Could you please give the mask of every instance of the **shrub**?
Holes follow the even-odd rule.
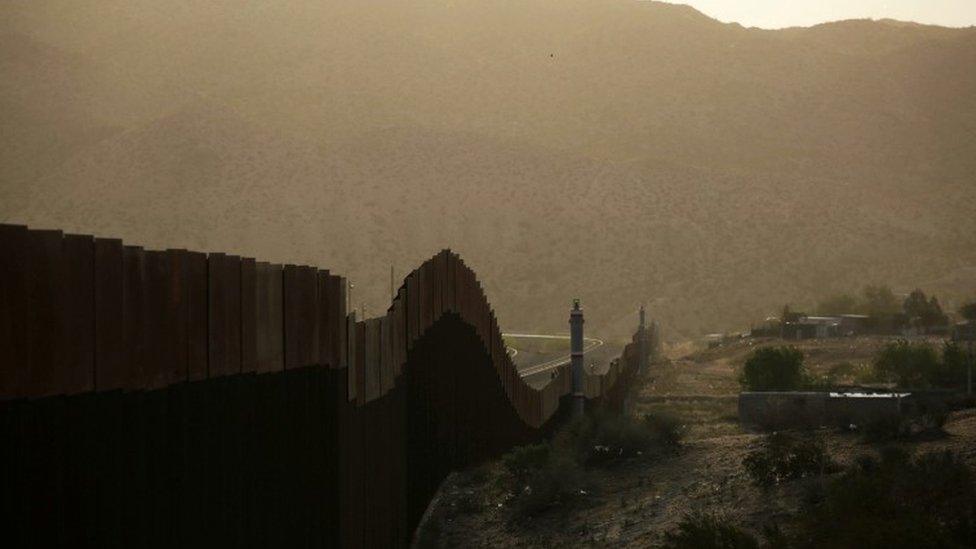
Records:
[[[803,353],[793,347],[765,347],[757,349],[745,363],[739,382],[749,391],[786,391],[797,390],[804,386],[808,376],[803,365]]]
[[[880,351],[874,363],[875,372],[878,378],[886,381],[893,382],[900,388],[925,388],[931,386],[932,382],[940,368],[939,361],[934,349],[926,343],[914,343],[902,340],[887,345]]]
[[[661,445],[669,447],[675,447],[679,445],[686,431],[685,426],[680,423],[677,418],[671,415],[663,413],[644,415],[642,421],[644,428],[648,430],[656,442]]]
[[[672,448],[678,445],[683,434],[683,429],[675,419],[665,414],[648,415],[638,419],[628,416],[604,413],[598,413],[578,419],[569,425],[562,443],[574,451],[580,463],[587,465],[594,465],[620,459],[632,458],[654,449]]]
[[[976,301],[972,301],[964,304],[960,307],[959,312],[962,316],[968,320],[972,321],[976,321]]]
[[[514,448],[502,457],[502,464],[505,469],[512,477],[516,483],[522,483],[535,471],[545,466],[549,459],[551,452],[551,446],[547,443],[538,443]]]
[[[879,460],[872,457],[863,457],[847,472],[829,484],[822,501],[808,507],[795,536],[798,547],[821,547],[844,548],[867,547],[973,547],[976,543],[976,484],[971,470],[956,456],[948,452],[926,455],[913,459],[901,449],[886,449]]]
[[[665,533],[664,549],[759,549],[759,543],[755,537],[733,525],[730,521],[713,515],[694,513],[685,516],[678,525],[676,530]]]
[[[954,342],[945,342],[940,357],[931,345],[922,342],[916,343],[902,340],[886,345],[878,354],[873,365],[875,378],[894,383],[900,388],[912,388],[916,389],[934,387],[948,388],[963,387],[967,379],[967,359],[965,351]]]
[[[608,463],[617,459],[633,457],[655,448],[672,448],[679,443],[683,430],[676,420],[664,414],[636,418],[606,413],[597,413],[576,419],[558,432],[551,443],[543,443],[518,447],[505,454],[500,461],[508,475],[502,479],[513,494],[513,512],[515,518],[529,517],[553,508],[566,506],[582,500],[593,491],[593,481],[583,466]]]
[[[811,438],[800,438],[793,434],[784,432],[777,432],[766,436],[759,448],[752,451],[744,458],[743,465],[755,484],[764,488],[786,481],[815,476],[836,471],[837,467],[828,455],[823,439],[816,435]]]
[[[966,351],[958,344],[952,341],[946,341],[943,346],[941,363],[940,362],[932,380],[932,385],[939,387],[965,387],[967,380],[967,375],[968,359]]]
[[[515,494],[513,501],[513,517],[517,519],[532,517],[554,508],[567,507],[583,500],[593,490],[593,480],[568,452],[553,451],[549,453],[543,465],[531,471]]]
[[[911,319],[917,320],[922,326],[929,327],[946,325],[948,322],[948,317],[944,314],[940,305],[936,297],[927,298],[924,292],[920,289],[916,289],[903,301],[903,309],[906,315]]]

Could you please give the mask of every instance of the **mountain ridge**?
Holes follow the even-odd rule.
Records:
[[[348,275],[370,311],[386,306],[389,264],[401,272],[443,247],[453,247],[478,271],[506,329],[562,329],[567,298],[584,297],[590,325],[607,335],[628,333],[636,304],[646,301],[664,326],[681,336],[745,326],[791,301],[883,282],[905,291],[926,280],[945,302],[976,294],[954,275],[976,265],[976,194],[970,179],[976,171],[976,75],[962,68],[976,66],[976,30],[859,21],[771,32],[722,23],[688,8],[659,3],[609,2],[436,3],[379,1],[363,4],[253,6],[230,12],[224,2],[197,5],[107,2],[102,10],[50,10],[45,2],[0,7],[0,33],[30,41],[9,60],[0,59],[3,165],[0,169],[0,220],[116,236],[152,247],[178,246],[255,255],[265,260],[312,263]],[[32,64],[35,46],[55,61]],[[81,33],[64,34],[83,22]]]

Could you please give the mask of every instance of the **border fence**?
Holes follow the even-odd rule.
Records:
[[[544,435],[561,415],[571,380],[563,367],[543,389],[533,389],[522,380],[505,349],[497,319],[474,272],[456,254],[444,249],[406,277],[384,316],[359,320],[346,307],[346,279],[316,267],[271,264],[233,255],[176,250],[154,251],[110,239],[0,224],[0,433],[5,449],[0,454],[0,515],[7,547],[70,545],[164,547],[212,544],[222,546],[396,547],[405,545],[439,483],[450,472]],[[586,393],[591,402],[620,406],[637,365],[632,348],[604,374],[587,376]]]

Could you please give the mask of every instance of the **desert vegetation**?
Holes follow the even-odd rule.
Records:
[[[809,375],[803,365],[803,353],[794,347],[782,346],[780,347],[763,347],[756,350],[745,362],[739,380],[744,388],[751,391],[786,391],[797,390],[805,386],[809,380]]]
[[[970,547],[976,540],[976,482],[972,469],[951,452],[930,453],[914,456],[901,449],[892,447],[883,450],[880,455],[864,454],[846,469],[823,482],[808,484],[804,507],[787,530],[781,530],[779,525],[772,524],[765,528],[764,540],[738,527],[733,520],[712,515],[694,514],[685,517],[674,530],[667,533],[665,547],[676,549],[814,548],[823,547],[842,548],[880,547],[907,548],[925,547],[940,548]]]
[[[889,382],[900,388],[924,389],[933,387],[962,389],[966,386],[968,358],[966,352],[957,343],[946,341],[942,343],[941,352],[937,351],[931,343],[900,340],[886,345],[877,356],[873,364],[872,379]]]
[[[823,475],[834,472],[837,466],[831,459],[827,452],[824,440],[819,433],[804,433],[776,432],[765,436],[759,446],[751,451],[743,461],[743,465],[752,480],[757,486],[768,487],[783,482]]]
[[[596,417],[564,428],[543,445],[525,447],[485,466],[464,473],[446,487],[437,522],[439,543],[544,547],[556,545],[641,547],[754,548],[873,547],[869,535],[874,529],[913,530],[905,539],[917,544],[921,536],[930,536],[946,547],[966,547],[964,525],[976,432],[976,414],[964,402],[950,410],[929,410],[900,419],[809,430],[756,433],[744,430],[738,422],[736,400],[727,396],[738,391],[744,364],[765,346],[778,351],[770,354],[805,373],[788,378],[819,382],[829,374],[838,384],[863,383],[874,374],[874,363],[897,338],[875,336],[790,342],[789,346],[743,340],[712,349],[668,349],[651,367],[651,373],[634,399],[633,417],[607,421]],[[902,519],[906,513],[918,513],[928,500],[897,504],[922,485],[963,506],[949,511],[934,506],[930,516]],[[645,425],[644,417],[672,419],[661,423],[679,426],[680,442],[676,447]],[[878,505],[878,498],[887,498],[882,505],[899,507],[889,513],[857,513],[855,505]],[[922,337],[911,344],[931,343],[937,359],[941,360],[942,344]],[[533,501],[524,487],[539,484],[540,500]],[[886,534],[883,542],[895,547],[911,547]],[[838,532],[825,532],[825,522],[835,520]],[[940,475],[933,463],[944,464],[945,478]],[[913,481],[897,480],[899,475],[915,476]],[[947,487],[959,482],[959,490]]]
[[[512,495],[513,520],[524,519],[548,510],[585,502],[597,487],[589,471],[594,467],[611,467],[624,460],[650,457],[657,452],[672,451],[678,447],[683,434],[683,427],[672,417],[662,414],[647,415],[637,418],[600,412],[570,421],[547,442],[515,448],[500,459],[506,473],[505,480]]]
[[[865,384],[879,384],[904,389],[965,389],[967,381],[969,356],[966,349],[956,342],[945,340],[937,344],[926,340],[913,341],[900,339],[886,342],[878,348],[868,363],[857,365],[847,361],[837,363],[815,373],[806,367],[804,353],[794,346],[762,346],[752,352],[745,360],[738,377],[740,384],[745,391],[765,391],[828,390],[846,383]]]

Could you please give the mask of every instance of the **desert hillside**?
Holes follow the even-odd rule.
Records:
[[[570,298],[583,298],[589,327],[606,335],[630,333],[637,303],[644,301],[668,332],[685,335],[742,326],[793,299],[884,282],[904,291],[918,285],[952,303],[976,293],[976,29],[949,29],[886,21],[851,21],[772,32],[716,22],[686,6],[628,0],[531,0],[527,2],[346,0],[317,4],[106,0],[93,5],[52,1],[4,2],[0,13],[0,220],[124,238],[148,246],[235,252],[274,261],[312,263],[346,274],[356,283],[354,299],[374,312],[386,305],[389,265],[402,274],[444,246],[457,250],[482,278],[506,330],[563,329]]]

